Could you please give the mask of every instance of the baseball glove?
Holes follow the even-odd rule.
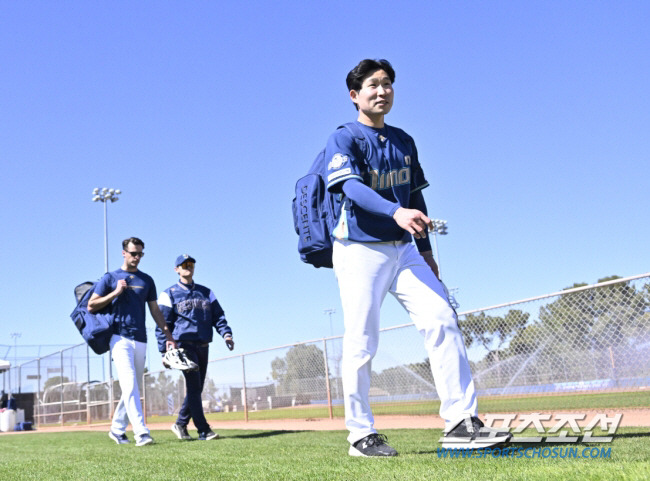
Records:
[[[177,349],[171,349],[166,352],[163,357],[162,362],[166,369],[178,369],[184,371],[194,371],[199,369],[198,365],[188,358],[185,354],[184,349],[181,348]]]

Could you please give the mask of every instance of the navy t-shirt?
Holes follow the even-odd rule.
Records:
[[[145,304],[150,301],[157,301],[157,294],[155,284],[152,277],[140,271],[130,272],[121,269],[106,273],[97,284],[95,291],[100,297],[107,295],[116,288],[118,280],[125,279],[128,287],[114,300],[112,309],[115,316],[116,333],[126,338],[142,342],[147,342],[145,322],[146,316]]]
[[[327,162],[325,177],[328,191],[335,193],[341,192],[343,182],[350,179],[358,179],[389,201],[398,203],[402,207],[409,208],[410,194],[428,186],[418,159],[417,151],[413,139],[401,129],[386,125],[382,128],[373,128],[356,121],[357,126],[363,131],[366,141],[365,155],[350,131],[346,129],[339,129],[331,135],[327,143],[325,154]],[[348,199],[344,199],[340,216],[332,234],[336,238],[362,242],[411,241],[411,234],[400,227],[392,218],[367,212],[355,205]]]

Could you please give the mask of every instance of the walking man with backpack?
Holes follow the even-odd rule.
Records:
[[[183,370],[186,386],[186,395],[176,422],[172,427],[172,431],[180,440],[191,440],[187,427],[191,418],[198,432],[198,440],[210,440],[218,438],[218,434],[212,431],[204,415],[201,397],[207,372],[209,349],[209,344],[213,338],[213,327],[224,340],[229,350],[234,350],[232,331],[226,320],[224,312],[212,290],[193,281],[196,259],[186,254],[176,257],[175,270],[179,276],[179,282],[162,292],[158,300],[159,305],[167,325],[179,347],[184,350],[184,355],[198,366],[197,370]],[[160,352],[166,352],[166,338],[159,326],[156,330]]]
[[[122,267],[115,271],[106,273],[97,284],[88,304],[88,311],[94,313],[111,304],[116,332],[112,336],[110,342],[111,355],[116,368],[122,393],[114,414],[109,435],[117,444],[126,444],[130,442],[126,435],[126,427],[131,423],[136,441],[136,446],[144,446],[154,442],[145,423],[140,396],[146,356],[146,350],[145,303],[148,306],[152,317],[164,335],[167,348],[176,348],[175,343],[156,302],[157,295],[154,281],[151,277],[137,268],[143,256],[144,242],[134,236],[124,240],[122,244],[124,261]]]
[[[376,353],[379,339],[380,306],[389,291],[407,311],[419,332],[423,335],[437,391],[441,401],[440,414],[446,423],[443,448],[482,448],[509,441],[511,434],[485,428],[477,416],[477,402],[474,384],[456,314],[438,277],[438,269],[432,254],[428,231],[433,228],[422,193],[427,184],[413,139],[402,130],[385,124],[384,119],[393,106],[395,73],[389,61],[365,59],[349,72],[346,81],[350,98],[358,112],[358,120],[350,127],[337,129],[328,140],[324,156],[325,170],[322,174],[329,193],[341,196],[340,207],[331,226],[333,240],[332,263],[339,286],[344,316],[345,331],[343,340],[342,373],[346,425],[351,456],[394,456],[398,454],[375,429],[369,399],[372,360]]]

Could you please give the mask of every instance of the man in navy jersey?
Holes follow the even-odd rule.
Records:
[[[419,332],[423,335],[437,391],[441,401],[440,414],[446,423],[443,447],[454,448],[487,447],[510,440],[510,434],[485,428],[477,416],[477,399],[464,344],[455,313],[439,278],[427,232],[433,228],[422,193],[427,184],[413,139],[402,130],[385,124],[384,117],[393,107],[395,72],[388,61],[365,59],[349,72],[346,81],[350,98],[358,111],[357,125],[366,140],[358,141],[349,129],[339,129],[330,136],[325,150],[327,187],[330,192],[344,195],[341,210],[333,232],[333,265],[339,286],[344,316],[345,332],[343,340],[342,375],[346,424],[351,456],[394,456],[398,454],[375,429],[369,399],[372,360],[376,353],[379,339],[380,306],[389,291],[407,311]],[[411,243],[413,237],[417,248]]]
[[[186,429],[191,417],[198,432],[198,440],[209,440],[218,438],[218,434],[212,431],[204,415],[201,396],[207,372],[209,345],[213,337],[212,327],[223,337],[229,350],[233,351],[234,345],[232,331],[226,320],[224,312],[213,292],[208,288],[194,283],[193,278],[196,260],[192,257],[186,254],[176,257],[175,270],[179,276],[179,282],[162,292],[158,300],[158,304],[165,318],[166,323],[179,347],[184,349],[186,356],[198,365],[198,371],[183,371],[186,384],[186,395],[177,419],[171,429],[181,441],[192,439]],[[160,352],[165,352],[165,336],[160,328],[156,328]]]
[[[93,312],[99,310],[111,303],[116,332],[110,340],[111,355],[116,367],[122,394],[114,414],[109,435],[117,444],[125,444],[130,442],[125,433],[130,420],[138,447],[154,443],[145,424],[140,397],[146,354],[145,303],[147,304],[154,320],[161,330],[168,348],[175,347],[175,343],[156,302],[157,293],[154,281],[151,277],[137,268],[144,254],[144,242],[134,236],[122,242],[124,262],[120,269],[105,274],[98,283],[88,303],[88,311]]]

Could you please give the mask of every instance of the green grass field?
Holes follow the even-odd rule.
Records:
[[[650,447],[648,430],[644,428],[620,428],[612,443],[534,445],[539,447],[567,449],[574,446],[580,454],[585,447],[611,449],[609,458],[498,458],[446,459],[438,456],[440,430],[386,430],[389,441],[400,453],[400,457],[387,459],[353,458],[347,455],[346,433],[342,431],[312,432],[229,430],[220,432],[222,439],[206,442],[181,442],[169,431],[152,431],[156,444],[149,446],[115,445],[104,432],[26,433],[0,436],[0,479],[5,480],[352,480],[477,480],[544,480],[567,479],[612,480],[617,479],[644,480],[650,478]],[[528,445],[514,445],[524,448]]]
[[[650,404],[650,391],[584,393],[578,394],[533,396],[523,397],[487,397],[479,398],[479,413],[498,412],[519,412],[560,411],[584,409],[588,410],[609,408],[647,408]],[[249,420],[312,418],[327,418],[329,414],[327,406],[304,406],[297,408],[288,408],[249,412]],[[439,401],[430,402],[379,404],[373,404],[373,414],[378,415],[426,415],[437,414],[439,410]],[[213,413],[207,415],[208,419],[216,421],[243,420],[245,413],[241,412]],[[172,422],[176,419],[171,416],[150,416],[148,422]],[[343,417],[343,406],[333,406],[333,413],[334,417]]]

